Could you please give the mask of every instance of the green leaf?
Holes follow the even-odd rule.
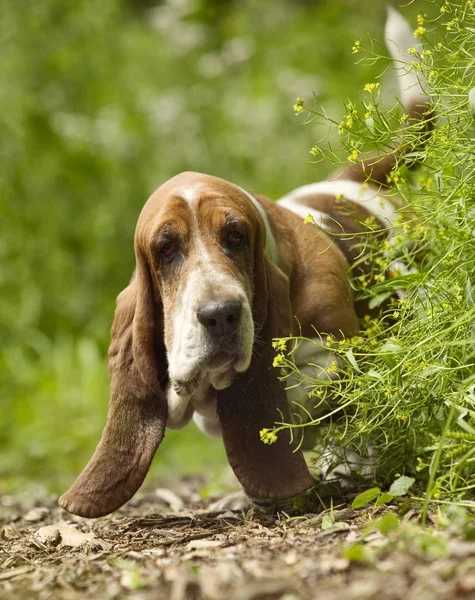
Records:
[[[390,340],[386,341],[382,347],[380,351],[382,353],[397,353],[403,351],[404,351],[404,347],[398,342],[394,340],[390,339]]]
[[[367,562],[370,558],[367,549],[361,544],[354,544],[342,550],[342,554],[343,558],[345,558],[353,562]]]
[[[409,274],[398,276],[377,284],[372,287],[372,291],[377,292],[386,292],[390,290],[403,289],[413,287],[417,284],[421,282],[423,278],[422,274],[418,273],[409,273]]]
[[[375,503],[375,506],[379,507],[387,504],[393,500],[393,495],[390,495],[392,494],[385,492],[387,493],[381,493],[381,494],[378,498]]]
[[[349,529],[350,527],[350,525],[346,522],[340,521],[333,523],[333,528],[336,529],[344,530],[345,529]]]
[[[322,523],[321,526],[323,530],[327,530],[333,527],[334,522],[333,521],[332,517],[328,515],[324,515],[322,519]]]
[[[403,496],[407,494],[410,488],[414,483],[416,479],[406,476],[402,476],[394,481],[389,490],[389,494],[396,496]]]
[[[418,540],[421,550],[428,555],[433,558],[446,558],[451,555],[447,544],[447,540],[436,534],[428,533],[424,533],[419,536]]]
[[[398,530],[399,526],[399,519],[394,513],[390,513],[385,515],[380,519],[379,524],[379,529],[382,534],[386,535],[391,532]]]
[[[469,92],[468,96],[470,109],[473,117],[474,116],[475,118],[475,88],[472,88]]]
[[[371,299],[368,304],[370,310],[371,309],[376,308],[380,306],[384,301],[392,295],[391,291],[387,292],[386,292],[379,294]]]
[[[379,496],[381,492],[379,487],[375,487],[365,491],[360,494],[353,500],[352,505],[353,508],[361,508],[365,506],[374,500]]]
[[[356,360],[353,353],[352,349],[350,348],[346,353],[345,355],[348,361],[351,365],[357,372],[361,373],[361,371],[357,364]]]
[[[382,375],[376,371],[372,369],[367,372],[367,376],[373,378],[373,379],[377,379],[380,381],[384,381],[384,379]]]

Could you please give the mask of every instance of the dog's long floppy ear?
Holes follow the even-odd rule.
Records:
[[[260,439],[260,430],[273,427],[275,421],[291,422],[286,393],[284,385],[278,378],[277,370],[272,366],[274,355],[271,339],[289,335],[292,323],[292,316],[289,292],[289,282],[287,276],[264,255],[263,243],[256,250],[254,304],[254,319],[256,323],[256,337],[251,364],[247,371],[238,375],[229,388],[218,392],[217,410],[221,425],[223,439],[229,462],[242,486],[251,495],[259,499],[286,500],[312,487],[313,483],[301,451],[291,442],[289,431],[285,430],[279,433],[277,441],[270,445],[265,445]]]
[[[163,437],[167,416],[167,405],[159,381],[159,371],[167,373],[163,349],[157,346],[161,343],[156,329],[160,327],[161,312],[154,306],[153,289],[148,263],[140,250],[136,248],[137,268],[132,282],[118,297],[109,352],[110,400],[107,422],[100,442],[92,458],[69,490],[59,500],[60,506],[72,513],[86,517],[99,517],[116,510],[132,497],[141,485],[146,475],[155,452]]]

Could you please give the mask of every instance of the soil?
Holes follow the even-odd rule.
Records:
[[[281,513],[273,517],[249,512],[209,511],[210,500],[201,500],[199,492],[204,482],[197,478],[188,478],[153,486],[114,514],[100,519],[89,520],[69,515],[58,507],[54,498],[33,504],[6,497],[0,498],[0,598],[31,599],[132,599],[288,600],[321,599],[330,600],[349,600],[365,598],[419,600],[475,598],[475,543],[453,539],[447,534],[443,552],[425,552],[412,523],[419,517],[413,508],[401,517],[397,533],[386,535],[368,525],[371,520],[396,509],[392,507],[351,509],[351,498],[344,499],[341,505],[331,510],[294,517]],[[356,544],[356,552],[347,551]]]

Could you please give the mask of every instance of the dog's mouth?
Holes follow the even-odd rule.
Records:
[[[231,368],[236,361],[237,357],[235,352],[220,351],[207,360],[206,365],[206,370],[210,372],[214,372],[219,371],[226,369]]]
[[[220,344],[216,344],[205,357],[201,359],[187,380],[174,381],[173,386],[178,395],[183,396],[189,396],[193,394],[199,386],[204,376],[208,377],[211,385],[217,389],[223,389],[231,384],[237,372],[234,367],[241,359],[241,345],[237,335],[233,339],[223,340]]]

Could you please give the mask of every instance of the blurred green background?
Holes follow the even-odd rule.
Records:
[[[326,134],[294,115],[292,106],[298,95],[311,103],[312,93],[329,114],[341,117],[345,100],[361,98],[363,84],[374,79],[376,67],[357,65],[350,49],[355,39],[370,36],[382,41],[386,3],[373,0],[245,0],[126,0],[74,0],[3,0],[1,5],[0,74],[0,403],[0,492],[32,493],[64,490],[91,455],[104,424],[108,398],[106,354],[116,295],[126,286],[134,268],[133,233],[139,211],[152,190],[181,170],[198,170],[226,178],[246,188],[276,198],[295,187],[322,178],[331,167],[312,164],[309,148]],[[152,475],[215,470],[225,463],[220,441],[206,439],[192,427],[168,434],[153,464]]]

